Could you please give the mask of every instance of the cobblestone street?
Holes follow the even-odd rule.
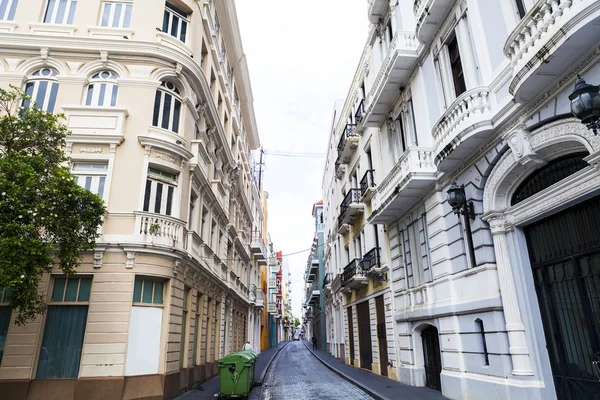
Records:
[[[326,400],[360,400],[373,399],[369,395],[331,371],[315,358],[304,346],[301,342],[291,342],[281,351],[270,367],[262,387],[256,387],[250,396],[250,400],[270,400],[293,399],[309,400],[313,399]]]

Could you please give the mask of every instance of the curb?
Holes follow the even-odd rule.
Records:
[[[347,381],[365,392],[377,400],[392,400],[367,387],[335,368],[330,365],[326,362],[311,349],[307,345],[305,341],[303,341],[305,348],[318,360],[329,369]]]
[[[255,380],[254,384],[256,385],[254,386],[262,386],[263,383],[266,375],[276,357],[283,348],[289,344],[289,341],[286,341],[284,345],[279,347],[277,351],[275,353],[271,358],[258,380]]]

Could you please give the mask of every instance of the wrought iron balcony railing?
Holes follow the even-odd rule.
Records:
[[[375,187],[374,178],[374,174],[373,176],[374,170],[372,169],[366,171],[363,177],[360,182],[360,183],[361,196],[364,196],[366,192],[369,188]]]
[[[343,150],[344,146],[347,139],[351,137],[357,136],[356,129],[356,124],[347,124],[343,131],[339,141],[337,149],[338,151],[338,156]]]
[[[369,271],[373,268],[380,268],[380,247],[375,247],[368,252],[364,255],[361,261],[361,265],[363,272]]]
[[[362,120],[363,116],[365,112],[365,99],[362,99],[359,104],[355,113],[355,120],[356,124],[359,124]]]
[[[360,264],[361,260],[357,258],[353,260],[345,267],[343,272],[341,281],[342,287],[346,286],[356,275],[363,275],[362,269]]]
[[[349,207],[353,203],[360,203],[360,199],[361,193],[360,189],[355,188],[349,190],[345,197],[340,205],[340,213],[338,219],[338,223],[340,226],[345,217]]]
[[[322,284],[324,288],[328,285],[330,285],[332,281],[332,275],[331,273],[327,273],[324,278]]]

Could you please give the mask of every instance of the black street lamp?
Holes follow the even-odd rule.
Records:
[[[475,254],[471,228],[469,219],[475,219],[474,206],[471,201],[467,202],[464,185],[458,186],[455,180],[453,180],[450,187],[447,192],[447,199],[455,214],[462,215],[469,218],[465,220],[465,227],[467,246],[472,267],[476,266]]]
[[[458,186],[455,180],[453,180],[450,187],[447,192],[447,199],[452,208],[454,213],[458,215],[463,215],[467,216],[471,219],[475,219],[474,207],[472,202],[467,202],[464,187],[464,185]]]
[[[573,114],[577,118],[597,135],[600,128],[600,87],[588,84],[585,81],[579,74],[573,93],[569,95],[569,99],[571,102],[571,110]]]

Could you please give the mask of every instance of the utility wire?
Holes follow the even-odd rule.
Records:
[[[291,152],[275,150],[271,151],[266,150],[263,152],[267,155],[277,156],[284,157],[291,157],[314,158],[322,158],[326,156],[325,154],[321,153],[299,152]]]

